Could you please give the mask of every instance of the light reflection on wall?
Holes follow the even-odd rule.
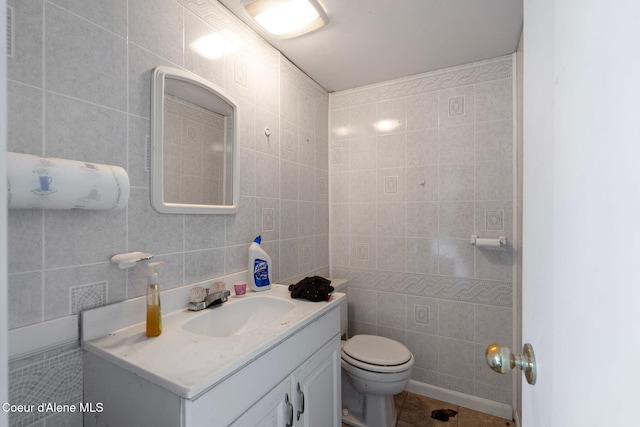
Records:
[[[189,45],[191,49],[206,59],[219,59],[238,50],[239,48],[237,41],[232,39],[229,34],[221,34],[221,32],[214,32],[196,40]]]
[[[396,120],[379,120],[375,125],[376,129],[380,132],[386,132],[384,133],[390,132],[394,130],[399,127],[400,122]]]

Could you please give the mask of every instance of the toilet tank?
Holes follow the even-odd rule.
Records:
[[[340,331],[341,337],[346,338],[348,327],[348,298],[344,298],[341,303],[340,306],[341,326]],[[346,290],[348,282],[346,279],[341,279],[329,278],[331,281],[331,286],[333,286],[335,292],[340,292],[346,294]]]

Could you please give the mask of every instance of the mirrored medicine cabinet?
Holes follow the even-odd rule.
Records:
[[[225,90],[190,72],[165,66],[154,68],[152,77],[151,108],[151,202],[154,209],[161,213],[188,214],[233,214],[238,210],[239,193],[237,141],[238,106]]]

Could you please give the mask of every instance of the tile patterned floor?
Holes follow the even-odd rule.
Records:
[[[397,427],[514,427],[515,423],[511,420],[507,420],[436,400],[408,392],[404,392],[394,397],[399,416],[398,417]],[[441,409],[449,409],[458,412],[455,416],[450,417],[447,421],[439,421],[431,417],[432,411]],[[345,424],[342,424],[343,427],[350,427]]]

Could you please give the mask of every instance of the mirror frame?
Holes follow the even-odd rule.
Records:
[[[238,109],[237,104],[225,90],[202,78],[192,73],[171,67],[159,66],[153,70],[152,77],[151,102],[151,163],[150,172],[151,194],[151,203],[154,209],[160,213],[187,214],[233,214],[237,212],[239,203],[238,128]],[[209,92],[226,102],[233,112],[233,140],[231,165],[233,169],[231,174],[233,182],[232,187],[232,205],[208,205],[173,203],[164,201],[163,180],[163,127],[165,82],[167,78],[178,80],[192,84]]]

